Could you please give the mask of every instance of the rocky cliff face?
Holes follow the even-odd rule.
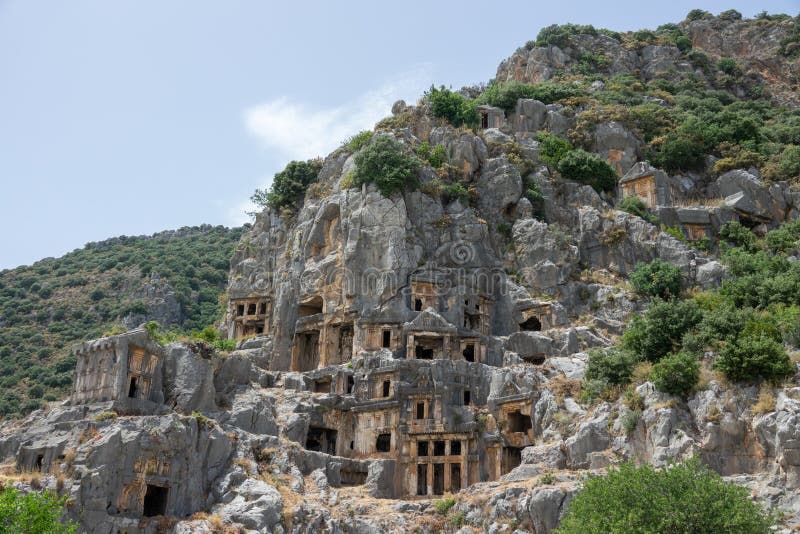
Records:
[[[519,98],[512,110],[487,109],[483,127],[456,128],[435,117],[428,104],[394,106],[394,117],[382,122],[372,139],[389,135],[407,154],[438,145],[444,162],[424,164],[417,177],[420,186],[386,196],[373,184],[352,187],[360,147],[343,147],[325,158],[317,178],[294,213],[266,208],[241,240],[231,260],[227,309],[219,329],[238,342],[235,351],[222,354],[203,341],[160,345],[140,330],[74,346],[77,375],[70,400],[0,426],[0,459],[5,461],[5,482],[27,489],[44,486],[69,495],[68,512],[89,532],[441,532],[551,532],[581,485],[582,477],[627,459],[659,466],[696,455],[732,481],[750,488],[755,498],[784,512],[779,527],[790,529],[800,522],[800,472],[797,375],[776,390],[774,404],[755,408],[759,388],[734,384],[709,371],[688,396],[658,392],[646,376],[635,378],[629,395],[586,400],[581,394],[590,349],[614,346],[629,320],[648,308],[648,300],[633,292],[627,280],[635,265],[657,259],[679,268],[684,285],[697,291],[716,287],[728,274],[716,256],[719,225],[737,219],[763,231],[798,217],[800,194],[789,182],[766,184],[754,169],[668,173],[641,161],[646,141],[613,120],[593,132],[593,150],[620,172],[618,190],[602,192],[563,177],[542,159],[542,131],[564,134],[575,126],[575,114],[566,106]],[[667,70],[694,71],[671,47],[657,45],[629,51],[612,38],[590,35],[577,37],[578,46],[610,55],[609,73],[634,72],[648,80]],[[552,46],[518,51],[500,66],[497,78],[541,81],[570,63],[575,51]],[[685,32],[708,49],[728,46],[703,35],[704,24],[722,35],[738,25],[704,20],[684,23]],[[642,196],[652,210],[644,218],[614,208],[622,195]],[[784,26],[776,23],[752,38],[774,40]],[[721,54],[751,57],[761,48],[721,50]],[[704,251],[692,244],[701,234],[711,242]]]

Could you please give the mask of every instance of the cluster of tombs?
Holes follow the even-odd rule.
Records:
[[[489,290],[466,290],[463,284],[443,283],[438,274],[427,273],[411,275],[406,291],[399,292],[395,303],[384,306],[379,312],[359,313],[331,304],[327,295],[308,295],[298,298],[289,371],[303,373],[307,389],[317,394],[334,396],[338,401],[315,414],[303,441],[306,449],[346,458],[393,460],[403,476],[395,477],[394,496],[437,495],[458,490],[479,481],[494,480],[520,464],[521,450],[534,442],[531,424],[532,388],[515,386],[506,396],[489,396],[491,374],[484,366],[502,366],[503,354],[501,344],[494,335],[506,335],[521,330],[536,331],[553,327],[556,320],[550,303],[534,301],[509,312],[507,297],[495,298]],[[241,339],[250,335],[282,335],[270,312],[273,307],[269,295],[248,295],[230,300],[231,334]],[[364,483],[365,472],[342,475],[342,483]],[[367,355],[363,368],[354,369],[350,363],[356,354]]]

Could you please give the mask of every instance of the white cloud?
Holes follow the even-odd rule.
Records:
[[[270,187],[272,175],[292,159],[303,160],[326,155],[339,146],[347,137],[366,129],[371,130],[376,122],[390,114],[392,104],[401,98],[413,104],[430,85],[432,77],[432,65],[425,64],[384,81],[375,89],[366,92],[347,102],[328,108],[323,108],[284,96],[255,105],[244,111],[244,123],[246,128],[274,158],[277,167],[261,181],[263,188]],[[229,224],[240,225],[253,219],[246,213],[256,211],[256,206],[247,199],[230,208],[227,215]]]
[[[379,87],[362,94],[350,101],[330,108],[321,108],[283,96],[254,106],[245,110],[244,117],[246,127],[267,149],[274,150],[283,158],[294,159],[305,159],[326,155],[341,144],[348,137],[364,129],[371,129],[377,121],[390,114],[391,105],[397,100],[402,98],[414,103],[430,82],[431,65],[423,65],[409,72],[403,73],[385,82]]]

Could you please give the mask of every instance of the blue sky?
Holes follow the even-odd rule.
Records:
[[[347,137],[389,114],[390,103],[401,97],[413,102],[430,83],[459,86],[492,79],[498,63],[549,23],[577,22],[624,31],[680,21],[691,8],[701,7],[715,13],[734,7],[749,17],[760,11],[798,13],[800,0],[764,2],[758,6],[746,1],[709,2],[674,0],[668,3],[616,2],[490,2],[458,1],[352,2],[182,1],[75,1],[0,0],[0,270],[62,254],[89,242],[117,235],[136,235],[201,223],[235,225],[246,221],[247,199],[256,187],[264,187],[289,160],[325,155]]]

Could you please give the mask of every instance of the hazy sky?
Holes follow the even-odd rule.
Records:
[[[681,0],[659,3],[635,1],[481,2],[284,1],[79,1],[0,0],[0,270],[61,254],[90,242],[118,235],[136,235],[201,223],[236,225],[246,221],[247,199],[256,187],[264,187],[289,160],[324,155],[347,137],[389,114],[391,103],[401,97],[413,102],[430,83],[459,86],[492,79],[498,63],[549,23],[577,22],[623,31],[680,21],[691,8],[700,7],[716,13],[734,7],[749,17],[760,11],[798,13],[800,0],[762,2]]]

